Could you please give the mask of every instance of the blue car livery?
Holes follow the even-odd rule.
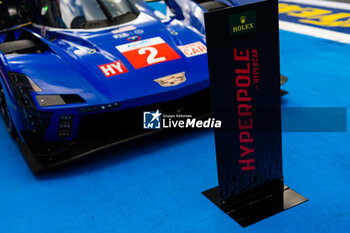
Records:
[[[6,23],[14,25],[31,20],[29,24],[12,27],[2,24],[6,29],[0,32],[0,91],[1,112],[10,135],[16,136],[23,153],[34,171],[49,167],[52,161],[56,161],[55,165],[83,156],[102,148],[150,133],[142,128],[142,111],[160,109],[177,113],[191,110],[196,117],[210,112],[209,95],[209,79],[207,64],[205,33],[203,15],[206,9],[219,9],[237,4],[233,2],[208,2],[200,4],[189,0],[166,0],[167,13],[163,14],[142,1],[122,0],[33,0],[2,3],[1,10]]]

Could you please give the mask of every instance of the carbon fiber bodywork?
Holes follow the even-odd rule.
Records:
[[[160,110],[160,112],[178,114],[185,113],[197,118],[204,118],[211,115],[210,98],[210,92],[208,88],[197,93],[173,101],[117,111],[105,113],[86,115],[82,121],[81,129],[78,138],[72,142],[59,141],[48,143],[33,140],[29,137],[25,137],[25,143],[19,138],[16,139],[28,163],[33,171],[37,172],[53,168],[80,158],[101,150],[137,139],[141,137],[153,134],[161,131],[163,129],[157,130],[143,129],[143,112],[146,111]]]

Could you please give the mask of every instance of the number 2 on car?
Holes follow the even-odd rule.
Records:
[[[175,52],[163,39],[158,37],[148,39],[117,46],[116,47],[128,60],[134,67],[136,69],[145,67],[163,62],[169,61],[181,58],[180,55]]]

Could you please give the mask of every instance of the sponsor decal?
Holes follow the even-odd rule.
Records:
[[[120,33],[112,36],[116,39],[121,39],[126,38],[130,36],[131,36],[131,34],[126,32],[122,32],[124,33]]]
[[[233,15],[232,14],[229,18],[230,24],[230,34],[231,36],[235,35],[249,32],[256,31],[257,26],[256,19],[256,11],[249,11],[241,13]]]
[[[101,65],[99,67],[102,72],[103,72],[106,77],[110,77],[121,74],[126,73],[128,72],[127,68],[124,65],[120,60],[117,61],[112,63]]]
[[[127,27],[123,27],[112,31],[113,34],[122,33],[120,32],[125,32],[129,31],[134,30],[137,28],[133,26],[125,26]]]
[[[178,47],[186,57],[191,57],[207,53],[207,47],[201,42],[194,42],[196,43],[186,44],[188,45],[178,46]]]
[[[132,36],[127,38],[128,41],[138,41],[142,38],[140,36],[136,35],[137,36]]]
[[[209,118],[205,120],[199,120],[193,117],[189,114],[163,114],[159,110],[155,111],[151,111],[143,112],[143,129],[159,129],[164,128],[169,129],[173,128],[174,129],[185,128],[183,129],[190,128],[197,128],[201,129],[202,128],[206,129],[209,128],[221,128],[222,124],[220,120],[216,120],[215,118]]]
[[[163,39],[159,37],[154,37],[156,38],[152,38],[117,46],[116,47],[129,61],[133,65],[135,69],[137,69],[145,67],[163,62],[179,59],[180,57]]]
[[[133,36],[137,36],[137,35],[145,33],[143,32],[145,31],[141,29],[137,29],[137,30],[125,32],[122,32],[114,35],[112,36],[116,39],[121,39]]]
[[[175,74],[160,78],[153,80],[163,87],[167,87],[176,86],[186,81],[185,72],[180,72],[182,73]]]

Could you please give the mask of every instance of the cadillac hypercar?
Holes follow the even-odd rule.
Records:
[[[9,134],[15,137],[32,170],[37,171],[63,163],[101,149],[153,132],[143,128],[143,111],[158,110],[165,112],[191,114],[195,117],[203,116],[210,112],[209,81],[207,63],[204,21],[204,12],[232,6],[237,3],[230,0],[199,2],[188,0],[166,0],[166,13],[155,10],[142,0],[10,0],[0,2],[0,100],[1,114]]]

